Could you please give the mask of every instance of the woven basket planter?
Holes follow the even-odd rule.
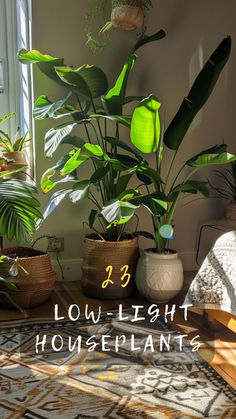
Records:
[[[98,240],[92,235],[86,237],[84,241],[84,253],[81,267],[82,271],[82,288],[84,293],[88,296],[101,299],[120,299],[125,298],[131,295],[135,288],[135,273],[137,261],[139,256],[138,243],[137,237],[131,239],[126,241],[118,242],[113,242]],[[109,279],[106,286],[105,280]]]
[[[9,275],[9,270],[12,266],[14,261],[11,259],[7,259],[2,263],[0,265],[0,276],[10,280],[17,285],[18,289],[17,291],[13,291],[1,286],[2,289],[6,290],[13,300],[22,308],[29,308],[37,306],[47,300],[53,289],[56,278],[56,274],[52,269],[50,258],[48,254],[46,253],[29,248],[21,247],[2,249],[2,255],[5,255],[11,258],[13,255],[17,257],[16,264],[18,272],[17,276],[13,277]],[[1,304],[6,307],[12,307],[9,301],[1,296]]]
[[[120,5],[115,7],[115,1],[112,11],[111,15],[111,19],[112,25],[116,28],[124,30],[133,30],[138,28],[142,26],[143,22],[143,17],[144,19],[142,4],[143,6],[142,0],[127,0],[127,4]]]

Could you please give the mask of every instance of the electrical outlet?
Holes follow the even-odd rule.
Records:
[[[62,237],[53,237],[48,239],[48,246],[47,251],[50,252],[59,252],[64,251],[64,238]]]

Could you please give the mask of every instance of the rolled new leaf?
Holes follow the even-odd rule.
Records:
[[[211,94],[222,70],[227,62],[230,55],[231,45],[231,38],[229,36],[224,39],[213,53],[197,77],[188,95],[184,100],[175,117],[171,122],[164,135],[164,142],[167,147],[174,150],[178,149],[191,123],[196,115],[203,106]]]

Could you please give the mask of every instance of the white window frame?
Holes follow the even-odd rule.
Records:
[[[2,116],[12,112],[16,112],[16,117],[6,121],[8,125],[7,128],[12,138],[20,126],[21,136],[27,132],[34,138],[34,126],[32,113],[33,105],[33,83],[32,70],[31,66],[25,66],[20,63],[17,58],[17,54],[22,48],[27,49],[32,49],[32,39],[31,35],[32,21],[32,7],[31,0],[0,0],[1,12],[0,22],[2,26],[2,38],[1,42],[5,45],[1,46],[0,50],[3,55],[2,59],[2,68],[3,80],[0,84],[3,84],[3,91],[0,95],[6,95],[0,99],[0,104],[4,101],[4,105],[0,112]],[[26,151],[28,159],[30,163],[30,169],[29,174],[35,178],[34,149],[34,140],[27,147]]]

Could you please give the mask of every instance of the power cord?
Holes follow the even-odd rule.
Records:
[[[61,272],[61,279],[64,280],[65,280],[65,278],[63,270],[61,263],[59,259],[59,252],[57,251],[53,252],[56,254],[56,259]],[[32,247],[33,249],[35,245],[39,240],[40,240],[45,238],[50,239],[57,237],[54,235],[43,235],[39,237],[33,242]]]

